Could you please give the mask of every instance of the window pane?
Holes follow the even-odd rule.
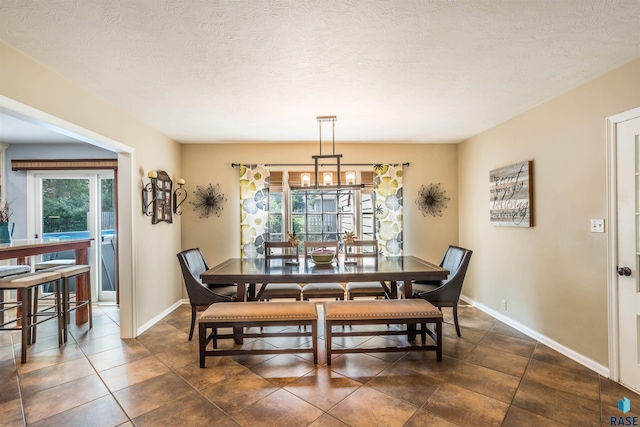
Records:
[[[297,213],[303,213],[306,211],[305,198],[305,194],[303,193],[299,193],[295,194],[296,193],[292,194],[292,203],[291,208],[292,212]]]
[[[326,193],[322,195],[323,205],[323,212],[337,212],[337,194],[332,192],[333,193]]]
[[[89,192],[89,179],[42,179],[42,205],[43,233],[62,233],[80,231],[88,232]]]
[[[348,191],[350,192],[341,192],[339,195],[339,211],[342,212],[353,212],[354,209],[353,196],[352,192]]]
[[[305,234],[306,224],[305,216],[301,215],[293,215],[292,218],[292,226],[293,232],[297,235],[301,236],[301,240]]]
[[[270,212],[277,213],[281,213],[282,211],[282,193],[270,193],[269,198],[269,208]]]
[[[322,199],[320,194],[316,193],[308,193],[307,198],[307,212],[315,212],[317,213],[322,212]]]
[[[324,233],[338,233],[337,215],[325,214],[323,217],[324,221],[323,228]]]
[[[280,241],[282,239],[277,237],[276,235],[280,236],[283,234],[282,223],[282,216],[278,214],[275,215],[270,213],[269,218],[269,232],[270,240]]]
[[[320,215],[309,215],[307,218],[307,232],[310,233],[322,233],[323,229],[322,220],[322,216]]]

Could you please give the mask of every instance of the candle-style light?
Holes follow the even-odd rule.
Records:
[[[173,211],[175,215],[180,215],[183,213],[180,211],[178,211],[178,207],[186,200],[187,194],[186,190],[182,188],[186,183],[185,179],[180,178],[176,181],[179,187],[174,191],[173,198]]]
[[[333,173],[331,172],[324,172],[323,177],[323,182],[325,186],[332,185],[333,183]]]
[[[154,191],[154,185],[158,175],[156,170],[150,170],[146,176],[152,180],[144,186],[142,190],[142,209],[143,213],[147,216],[153,216],[153,208],[151,208],[151,212],[149,209],[153,203],[155,198],[153,193]],[[150,197],[151,201],[148,201]],[[148,196],[151,195],[151,197]]]
[[[302,173],[301,176],[301,185],[304,187],[309,187],[310,185],[310,173]]]
[[[355,183],[355,172],[353,171],[350,171],[346,172],[346,184],[349,185],[354,185]]]

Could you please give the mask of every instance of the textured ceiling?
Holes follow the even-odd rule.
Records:
[[[336,141],[410,141],[457,142],[478,133],[640,56],[640,0],[225,0],[0,0],[0,38],[28,55],[170,137],[181,142],[248,141],[318,141],[317,115],[337,115]]]

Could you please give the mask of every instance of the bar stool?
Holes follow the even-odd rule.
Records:
[[[58,272],[61,276],[62,287],[61,285],[62,302],[63,326],[62,333],[64,342],[67,343],[68,331],[68,325],[70,322],[70,312],[82,307],[87,306],[88,310],[89,328],[92,329],[92,304],[90,273],[91,269],[89,265],[79,264],[53,268],[50,271]],[[69,283],[71,278],[80,276],[87,275],[87,301],[77,301],[77,281],[76,284],[76,292],[71,296]]]
[[[30,266],[26,265],[8,265],[6,266],[0,266],[0,278],[3,278],[9,276],[26,273],[30,272]]]
[[[36,328],[39,323],[54,318],[58,319],[58,334],[59,346],[63,342],[62,331],[62,315],[60,295],[60,284],[61,274],[54,271],[43,271],[32,273],[28,273],[0,278],[0,330],[21,330],[21,363],[27,363],[27,346],[33,343]],[[36,287],[49,282],[54,282],[55,304],[53,311],[32,311],[33,290]],[[22,292],[22,301],[8,302],[4,302],[4,293],[8,289]],[[5,321],[5,312],[16,308],[16,315],[14,319]],[[16,323],[16,327],[8,327],[11,323]],[[47,317],[43,320],[36,319],[41,316]],[[19,317],[17,312],[18,309],[22,310]]]

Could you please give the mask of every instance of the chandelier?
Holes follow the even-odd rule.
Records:
[[[335,123],[338,116],[316,116],[319,126],[319,154],[312,156],[314,163],[314,174],[315,178],[314,185],[310,185],[310,175],[306,173],[301,174],[302,186],[291,187],[297,191],[323,190],[346,190],[361,189],[365,186],[361,184],[355,184],[355,172],[346,172],[346,184],[341,183],[341,162],[342,154],[335,154]],[[330,122],[332,129],[332,154],[322,154],[322,127],[325,122]],[[319,185],[319,169],[321,160],[330,160],[334,159],[337,171],[337,185],[333,184],[333,172],[323,172],[322,185]]]

